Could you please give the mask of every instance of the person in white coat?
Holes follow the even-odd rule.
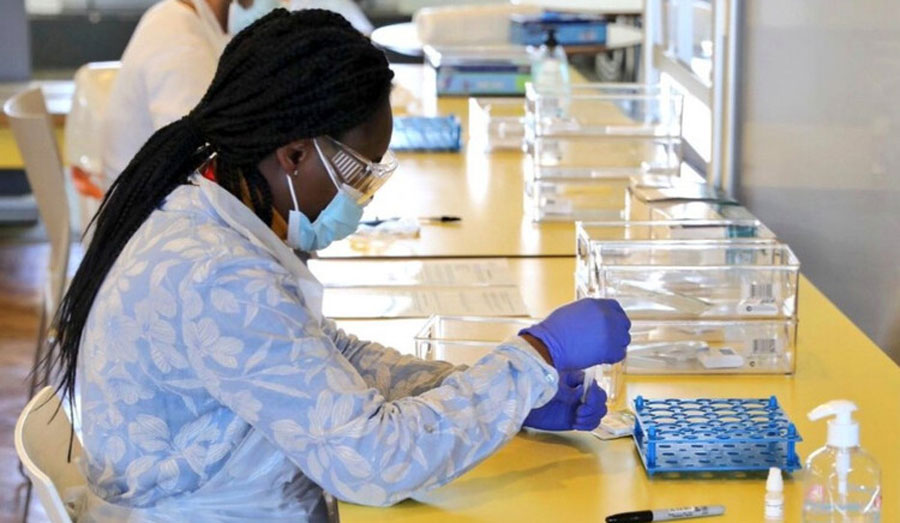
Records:
[[[103,168],[106,188],[124,170],[128,163],[153,132],[187,114],[199,101],[212,79],[221,53],[230,37],[276,7],[288,5],[287,0],[163,0],[149,9],[141,19],[123,55],[121,68],[111,92],[103,133]],[[361,32],[368,35],[372,30],[372,25],[357,4],[349,0],[291,0],[290,9],[324,8],[337,12],[346,18]]]
[[[504,342],[470,367],[418,359],[344,333],[322,314],[322,287],[292,250],[314,251],[350,234],[358,225],[363,208],[398,166],[388,149],[393,126],[389,95],[393,75],[383,54],[341,16],[322,10],[287,11],[278,8],[241,32],[227,45],[210,88],[189,115],[156,131],[108,191],[97,218],[95,235],[53,321],[54,343],[64,396],[78,405],[87,488],[71,498],[79,523],[98,521],[322,521],[324,490],[345,501],[380,506],[393,504],[458,477],[509,441],[523,425],[546,430],[591,430],[606,412],[604,392],[594,384],[583,390],[581,369],[624,359],[630,323],[617,302],[587,299],[561,307],[545,319]]]
[[[229,38],[227,32],[228,0],[163,0],[152,7],[143,15],[121,59],[122,64],[110,94],[104,126],[103,169],[108,187],[123,170],[148,138],[158,129],[182,117],[199,101],[213,77],[218,59]]]

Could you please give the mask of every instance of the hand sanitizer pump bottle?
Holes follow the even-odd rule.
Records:
[[[818,420],[828,416],[827,444],[813,453],[808,457],[804,471],[804,490],[803,521],[811,523],[837,522],[842,523],[880,523],[881,503],[880,469],[875,459],[860,447],[859,424],[851,415],[857,408],[855,404],[846,400],[833,400],[819,406],[808,414],[809,420]]]

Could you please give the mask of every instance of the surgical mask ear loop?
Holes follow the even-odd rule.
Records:
[[[300,210],[292,181],[292,177],[296,177],[298,174],[298,169],[295,169],[292,174],[285,174],[291,195],[294,208],[295,211],[300,212]]]

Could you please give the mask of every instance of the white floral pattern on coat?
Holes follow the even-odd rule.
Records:
[[[177,188],[128,243],[103,284],[89,316],[79,358],[80,411],[89,487],[96,497],[120,507],[151,507],[177,500],[189,507],[192,492],[198,491],[221,471],[246,439],[259,432],[269,443],[258,446],[282,453],[297,471],[291,481],[314,482],[341,500],[372,505],[389,505],[454,479],[496,450],[516,433],[530,410],[548,401],[555,393],[557,376],[521,338],[508,341],[470,368],[420,360],[344,333],[308,307],[296,276],[265,249],[231,226],[217,211],[195,177],[194,183]],[[271,490],[272,477],[254,478],[252,472],[241,480]],[[239,219],[256,219],[248,210]]]

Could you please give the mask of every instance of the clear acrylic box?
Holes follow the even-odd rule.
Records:
[[[793,374],[796,362],[796,320],[792,319],[756,320],[632,320],[631,341],[624,364],[602,365],[590,370],[602,388],[611,396],[609,404],[622,400],[624,385],[623,373],[632,374]],[[424,359],[448,361],[455,364],[472,364],[495,348],[499,343],[539,320],[528,318],[471,317],[458,316],[432,316],[416,337],[417,356]]]
[[[492,350],[500,343],[510,337],[516,335],[522,329],[530,326],[540,320],[531,318],[514,318],[463,316],[439,316],[432,316],[416,336],[416,356],[423,359],[447,361],[459,365],[471,365]]]
[[[525,190],[525,208],[532,220],[538,222],[551,221],[598,220],[619,220],[624,217],[625,205],[624,200],[628,186],[628,178],[612,178],[600,182],[588,179],[549,180],[536,180],[526,181]]]
[[[576,297],[610,298],[618,300],[631,318],[790,318],[796,315],[799,262],[788,246],[781,243],[762,244],[728,241],[702,242],[594,242],[588,246],[587,255],[579,254],[576,265]]]
[[[632,241],[639,242],[653,241],[668,242],[726,242],[768,244],[777,242],[775,234],[758,219],[743,219],[739,220],[676,220],[654,221],[576,221],[576,254],[580,260],[588,256],[591,248],[595,243]]]
[[[525,110],[522,98],[510,97],[471,97],[469,101],[469,124],[468,131],[470,143],[479,149],[486,151],[505,149],[522,150],[525,131]]]
[[[446,316],[436,315],[431,317],[415,337],[417,357],[428,360],[437,360],[446,361],[458,365],[472,365],[508,338],[516,335],[522,329],[541,320],[534,318],[514,318],[463,316]],[[616,404],[622,396],[622,376],[624,369],[624,363],[599,365],[588,370],[587,374],[595,379],[607,394],[607,403],[610,407]]]
[[[668,320],[632,320],[631,343],[628,348],[625,367],[626,374],[793,374],[796,362],[796,320],[792,318],[762,320],[737,320],[733,319],[672,321]]]
[[[636,176],[678,177],[681,173],[681,96],[657,86],[638,84],[573,84],[563,89],[538,89],[532,84],[526,84],[526,150],[529,154],[526,170],[526,204],[533,220],[618,219],[625,217],[627,179]]]
[[[525,209],[533,221],[598,221],[621,220],[629,218],[629,188],[634,186],[665,187],[683,183],[680,176],[660,175],[644,175],[627,178],[569,178],[535,179],[530,165],[525,165]]]
[[[653,209],[665,210],[681,204],[698,202],[723,205],[737,205],[737,201],[729,197],[722,191],[711,186],[701,179],[692,179],[686,177],[668,177],[669,183],[665,185],[659,183],[653,184],[642,183],[638,180],[633,180],[628,189],[626,197],[626,216],[632,220],[649,220],[660,219]]]
[[[573,134],[566,136],[536,136],[533,142],[531,160],[534,179],[583,178],[623,178],[644,174],[662,174],[676,176],[680,175],[681,153],[681,138],[671,136],[607,135]]]
[[[628,219],[654,220],[711,220],[734,219],[755,219],[754,215],[742,205],[701,201],[692,201],[690,202],[661,202],[655,203],[649,207],[649,216],[640,215],[632,208],[625,213]]]
[[[529,130],[529,136],[585,134],[596,135],[665,136],[679,138],[681,133],[683,98],[678,94],[657,85],[598,83],[572,84],[564,88],[551,89],[539,88],[532,83],[525,85]]]

